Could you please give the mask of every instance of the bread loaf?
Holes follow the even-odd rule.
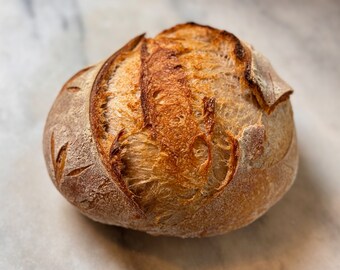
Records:
[[[275,72],[267,59],[249,45],[228,32],[192,23],[187,23],[165,30],[154,38],[147,38],[143,35],[134,38],[105,61],[81,70],[65,83],[53,105],[46,123],[43,142],[45,159],[50,176],[55,186],[65,198],[85,215],[99,222],[140,230],[156,235],[169,235],[183,237],[199,237],[220,234],[242,227],[252,222],[263,214],[284,195],[293,183],[297,169],[298,157],[292,109],[289,99],[292,89]]]

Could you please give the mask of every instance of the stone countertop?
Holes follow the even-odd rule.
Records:
[[[186,1],[172,0],[165,1],[149,0],[145,1],[35,0],[0,0],[0,192],[0,269],[262,269],[340,269],[340,119],[340,6],[339,1],[304,0],[260,1]],[[228,30],[250,43],[269,58],[278,72],[295,90],[292,99],[299,142],[300,166],[296,182],[286,196],[264,216],[246,228],[221,236],[203,239],[180,239],[168,237],[153,237],[143,233],[95,223],[82,216],[62,198],[50,181],[44,163],[41,144],[43,127],[48,111],[62,84],[79,69],[107,57],[132,37],[145,31],[150,37],[163,29],[188,20]]]

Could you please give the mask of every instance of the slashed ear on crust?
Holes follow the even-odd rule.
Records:
[[[192,36],[197,35],[198,30],[205,32],[205,36],[207,31],[211,34],[222,34],[223,36],[228,38],[228,42],[232,42],[235,43],[235,49],[234,53],[238,60],[241,60],[244,71],[246,85],[250,86],[251,89],[259,104],[264,111],[269,114],[273,111],[278,104],[288,99],[293,92],[292,88],[284,81],[280,78],[273,68],[268,59],[258,52],[250,45],[245,42],[241,41],[231,33],[191,22],[183,24],[177,25],[160,33],[157,37],[178,32],[185,29],[189,31],[185,33],[191,33]],[[248,57],[244,56],[248,55]]]
[[[246,69],[246,80],[250,85],[252,89],[253,93],[257,100],[259,104],[268,114],[272,112],[279,103],[284,101],[288,99],[290,94],[294,93],[292,89],[285,81],[283,81],[275,71],[267,58],[246,44],[246,46],[250,49],[251,53],[251,60]]]

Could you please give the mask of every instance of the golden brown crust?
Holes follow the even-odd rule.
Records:
[[[92,68],[93,68],[93,66],[89,66],[79,71],[74,75],[66,82],[61,90],[61,94],[64,91],[68,91],[72,93],[73,93],[77,92],[81,90],[78,86],[72,85],[73,80],[74,81]]]
[[[44,131],[44,139],[43,143],[45,160],[52,180],[58,190],[74,205],[83,213],[91,218],[101,222],[114,224],[124,226],[137,223],[136,216],[140,214],[128,205],[127,201],[115,182],[113,182],[100,161],[89,123],[89,97],[92,87],[93,82],[88,82],[94,79],[94,78],[102,64],[98,65],[84,72],[81,77],[74,76],[73,80],[68,81],[64,88],[70,86],[75,86],[79,88],[78,92],[63,91],[59,94],[49,114]],[[57,163],[61,164],[56,166]]]
[[[227,185],[234,177],[239,160],[240,153],[239,152],[239,143],[237,139],[229,132],[227,130],[226,135],[226,140],[228,141],[230,148],[230,156],[228,162],[228,172],[226,176],[225,180],[222,181],[220,185],[217,189],[217,191],[220,191],[227,186]]]
[[[245,75],[246,79],[251,87],[253,88],[253,92],[257,99],[259,103],[267,113],[271,113],[275,108],[278,104],[288,99],[290,94],[294,93],[293,92],[292,88],[288,85],[280,78],[272,67],[268,60],[262,55],[256,51],[252,49],[252,56],[251,63],[248,63]]]
[[[209,97],[211,98],[205,97],[203,99],[204,108],[203,113],[204,111],[204,117],[206,132],[209,136],[212,132],[214,127],[214,118],[216,102],[214,97]]]
[[[51,178],[60,192],[86,215],[98,221],[146,231],[153,234],[174,235],[184,237],[205,236],[223,233],[243,226],[253,221],[270,208],[290,187],[295,177],[297,166],[297,154],[292,111],[288,100],[292,90],[275,72],[265,58],[231,33],[192,23],[175,26],[162,32],[153,39],[145,39],[143,35],[136,37],[106,61],[80,71],[65,84],[50,112],[44,132],[44,154]]]
[[[133,50],[144,38],[144,34],[133,39],[114,54],[105,62],[97,74],[93,84],[90,100],[90,120],[93,134],[95,138],[99,138],[96,141],[97,148],[102,157],[103,162],[106,167],[108,172],[123,192],[127,197],[132,206],[136,208],[142,215],[143,213],[138,204],[133,198],[133,194],[127,187],[121,176],[121,160],[119,147],[116,152],[113,156],[112,154],[112,146],[117,145],[122,134],[121,130],[115,138],[114,138],[110,148],[105,147],[111,142],[105,129],[107,125],[105,117],[105,113],[102,113],[109,97],[108,92],[108,86],[110,79],[114,76],[115,70],[120,63],[129,55],[127,53]]]

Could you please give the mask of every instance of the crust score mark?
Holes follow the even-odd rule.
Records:
[[[176,188],[180,187],[184,188],[188,185],[195,189],[199,190],[206,184],[208,171],[207,169],[197,170],[201,164],[197,164],[197,159],[194,154],[193,146],[198,143],[206,146],[208,153],[208,160],[204,161],[203,167],[209,167],[211,160],[211,143],[208,135],[203,133],[200,129],[193,114],[193,110],[191,102],[191,91],[187,83],[186,75],[177,56],[178,51],[164,47],[156,42],[151,45],[153,45],[149,50],[147,41],[144,41],[141,49],[141,75],[140,79],[141,99],[141,104],[143,111],[145,125],[150,128],[153,139],[157,141],[161,148],[166,154],[163,162],[169,174],[169,178],[174,175],[177,178],[168,183],[172,188]],[[207,99],[206,106],[206,113],[208,134],[213,127],[213,121],[214,99]]]
[[[137,211],[139,216],[143,216],[144,213],[134,198],[135,196],[128,188],[121,175],[121,160],[119,140],[123,134],[124,131],[119,132],[116,136],[116,138],[111,141],[111,146],[108,147],[104,141],[109,140],[109,136],[107,133],[107,125],[104,113],[102,113],[107,103],[109,95],[108,90],[108,85],[110,80],[114,75],[117,68],[122,61],[124,61],[128,53],[134,49],[144,38],[144,34],[133,39],[122,48],[114,54],[103,64],[96,77],[92,87],[90,99],[90,120],[92,131],[96,140],[97,149],[102,158],[102,162],[113,179],[115,179],[114,184],[118,186],[124,196],[126,196],[127,202]]]
[[[190,199],[186,198],[187,202],[195,198],[208,186],[209,176],[209,172],[212,162],[212,137],[215,121],[215,112],[216,102],[214,97],[206,97],[202,100],[205,131],[201,130],[194,116],[191,102],[191,90],[188,85],[185,72],[176,55],[181,52],[170,49],[162,44],[157,44],[157,42],[149,41],[152,45],[150,49],[148,47],[148,42],[144,40],[141,50],[141,61],[142,67],[140,83],[141,93],[141,104],[143,111],[145,125],[150,128],[152,136],[159,144],[163,152],[167,153],[164,167],[170,168],[171,175],[177,175],[177,180],[173,183],[168,184],[174,188],[178,186],[187,187],[198,192],[193,195]],[[230,146],[229,170],[224,181],[212,191],[211,198],[219,194],[222,189],[229,183],[235,173],[238,162],[238,142],[230,132],[226,132],[226,139]],[[199,161],[194,154],[193,147],[200,145],[207,150],[207,159],[201,164],[196,163]]]
[[[52,132],[51,139],[51,158],[54,170],[56,183],[58,187],[60,185],[61,179],[63,175],[66,159],[67,154],[68,142],[63,145],[59,150],[55,159],[55,147],[54,132]]]
[[[64,174],[65,165],[66,165],[68,147],[69,143],[67,142],[64,144],[62,146],[59,150],[56,157],[55,156],[55,145],[54,132],[52,132],[51,137],[50,148],[51,146],[51,159],[53,167],[57,186],[61,186],[61,180]],[[65,175],[67,176],[77,176],[93,165],[94,164],[90,164],[85,166],[71,170],[70,172]]]

